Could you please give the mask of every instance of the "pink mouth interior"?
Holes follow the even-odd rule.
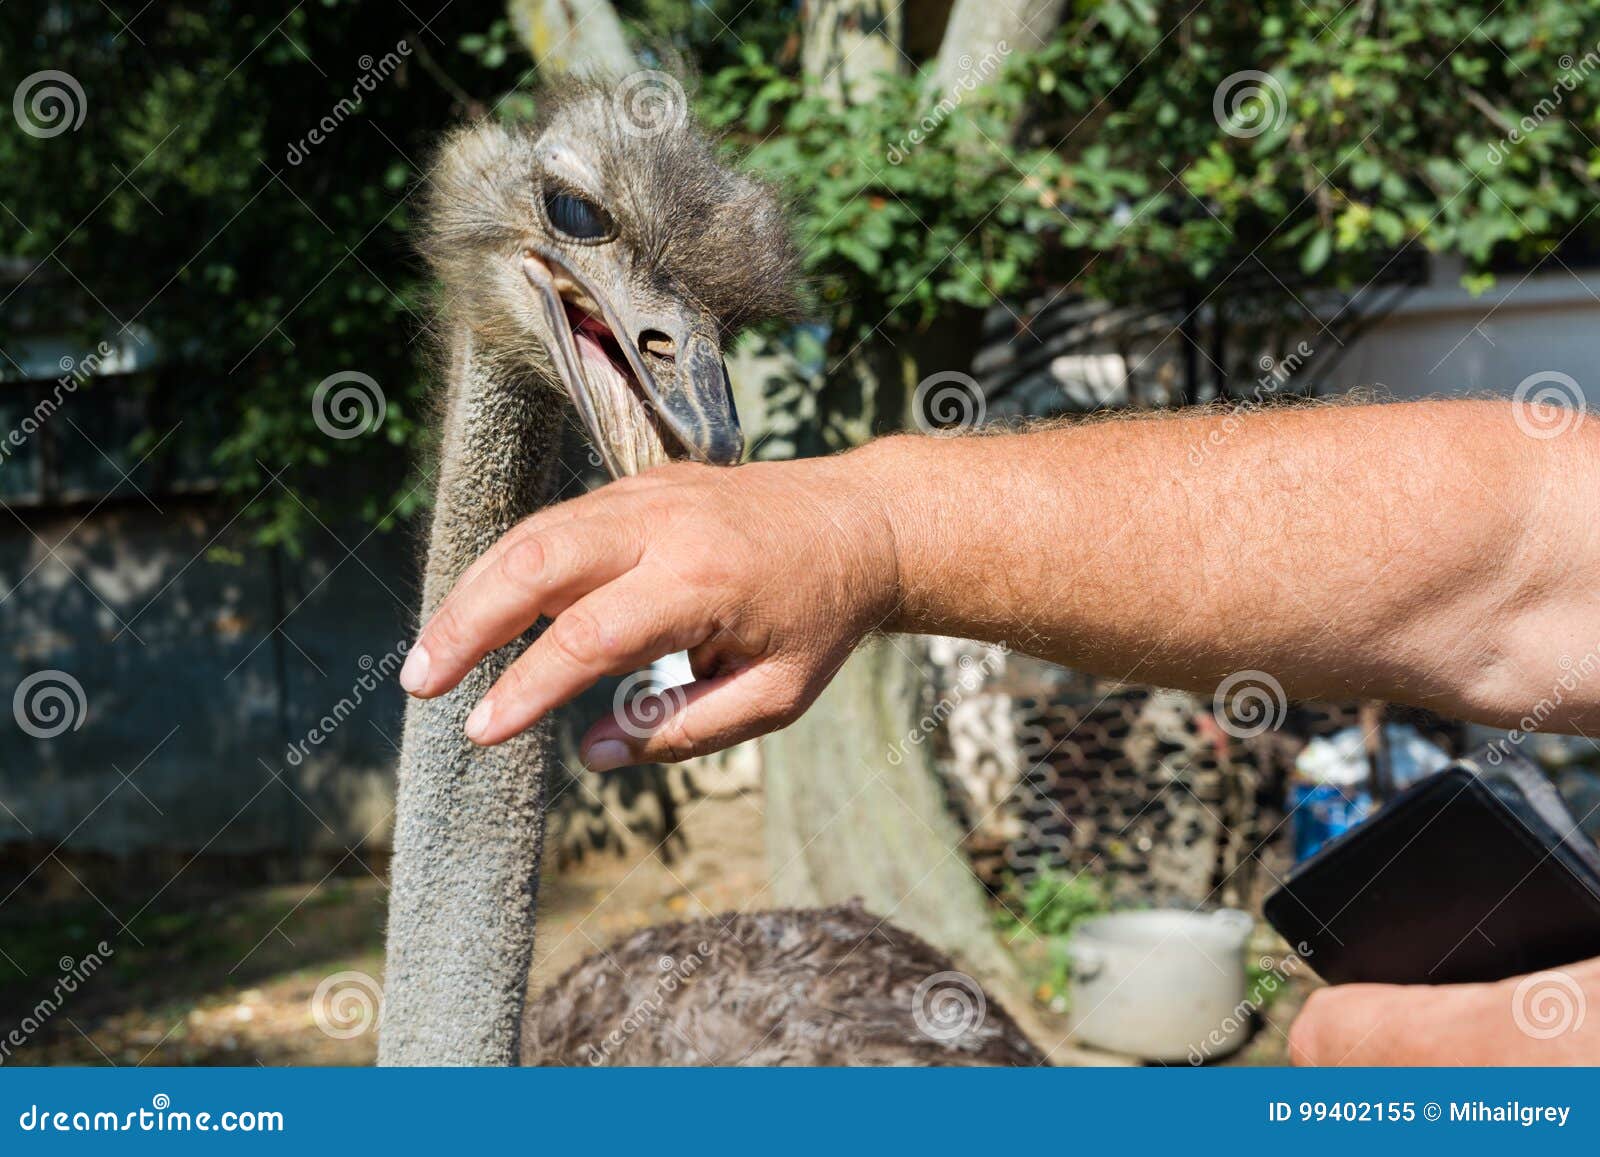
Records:
[[[615,456],[623,473],[631,474],[669,461],[671,456],[656,416],[612,331],[603,320],[567,302],[565,308],[588,391],[589,402],[600,428],[590,435],[604,440]]]
[[[582,313],[569,306],[569,319],[574,321],[573,335],[586,375],[593,388],[619,392],[629,390],[633,381],[633,376],[610,329],[600,319]]]

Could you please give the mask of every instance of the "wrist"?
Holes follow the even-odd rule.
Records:
[[[908,434],[882,438],[828,460],[848,490],[851,507],[862,512],[864,533],[871,536],[873,585],[869,629],[896,632],[918,632],[921,611],[914,597],[919,585],[915,582],[917,543],[926,536],[926,518],[917,519],[915,509],[926,509],[930,479],[920,458],[929,440]]]

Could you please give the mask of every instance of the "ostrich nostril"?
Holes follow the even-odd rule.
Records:
[[[638,341],[641,352],[668,360],[676,360],[676,344],[670,336],[662,331],[650,329],[640,333]]]

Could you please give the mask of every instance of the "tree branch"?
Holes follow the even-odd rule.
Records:
[[[1523,138],[1528,135],[1480,92],[1469,86],[1464,86],[1463,91],[1469,103],[1479,110],[1497,128],[1509,138],[1513,133]],[[1600,187],[1589,174],[1587,168],[1579,158],[1569,155],[1564,158],[1565,165],[1569,170],[1589,192],[1600,195]],[[1564,118],[1553,115],[1547,119],[1567,123]]]

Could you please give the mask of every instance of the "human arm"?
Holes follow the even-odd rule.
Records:
[[[1489,983],[1434,986],[1348,984],[1315,991],[1290,1030],[1290,1058],[1299,1065],[1336,1066],[1462,1065],[1466,1066],[1593,1065],[1600,1056],[1600,1019],[1587,1015],[1591,1006],[1600,1007],[1600,960],[1589,960],[1551,971]]]
[[[903,603],[892,628],[1016,641],[1019,648],[1110,677],[1209,692],[1234,671],[1259,668],[1279,679],[1290,698],[1363,696],[1428,706],[1450,715],[1513,727],[1562,675],[1561,656],[1576,658],[1600,645],[1600,618],[1586,577],[1600,558],[1600,438],[1592,427],[1544,441],[1525,434],[1514,407],[1500,402],[1430,402],[1405,405],[1326,407],[1104,423],[1032,435],[1009,452],[1005,439],[901,440],[877,451],[896,460],[882,489],[893,496]],[[1545,726],[1600,724],[1600,688],[1589,686],[1556,705]],[[941,476],[931,495],[891,480]]]
[[[1480,721],[1513,725],[1548,694],[1570,660],[1600,645],[1600,615],[1585,578],[1600,566],[1600,432],[1581,424],[1556,439],[1527,436],[1507,402],[1431,402],[1391,406],[1335,406],[1075,424],[1010,435],[959,438],[893,437],[829,459],[753,464],[727,471],[678,464],[609,486],[526,519],[470,570],[423,631],[403,682],[414,695],[443,694],[487,651],[511,640],[541,613],[555,620],[487,697],[493,706],[470,733],[480,742],[501,742],[602,675],[629,672],[670,651],[688,649],[699,678],[660,727],[641,739],[602,719],[582,744],[595,766],[697,755],[784,725],[804,710],[863,635],[875,629],[978,637],[1115,678],[1208,691],[1239,669],[1268,671],[1291,698],[1354,694],[1420,704]],[[1600,725],[1600,686],[1578,686],[1541,720],[1549,729]]]

